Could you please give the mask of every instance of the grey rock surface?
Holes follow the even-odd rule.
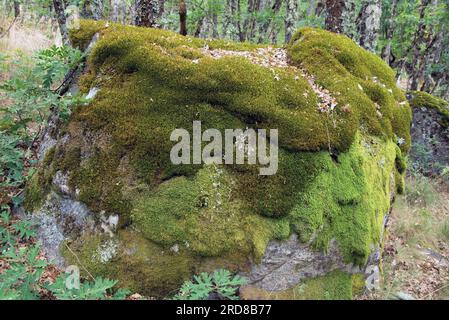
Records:
[[[249,279],[251,284],[261,289],[269,291],[276,291],[285,290],[295,286],[303,279],[313,277],[324,275],[334,270],[339,269],[349,272],[360,272],[360,268],[345,264],[339,251],[336,241],[332,241],[327,252],[321,252],[312,250],[309,245],[300,243],[296,234],[294,234],[286,241],[270,241],[260,264],[253,266],[250,272],[243,274]]]

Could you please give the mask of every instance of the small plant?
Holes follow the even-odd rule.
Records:
[[[42,276],[49,266],[48,262],[41,254],[40,245],[34,241],[35,233],[30,222],[23,220],[16,220],[12,219],[7,206],[3,206],[0,212],[0,259],[1,263],[0,276],[0,300],[31,300],[40,299],[42,294],[47,293],[58,299],[70,300],[89,299],[124,299],[130,293],[126,290],[121,289],[115,290],[111,289],[118,283],[108,279],[98,278],[93,282],[81,281],[78,289],[68,289],[66,285],[68,274],[63,273],[58,276],[53,284],[42,278]]]
[[[64,46],[60,47],[52,46],[51,48],[37,52],[32,58],[20,54],[9,56],[4,54],[0,55],[0,70],[9,76],[0,85],[0,191],[8,188],[21,186],[26,180],[24,173],[24,161],[32,154],[33,142],[40,132],[52,110],[56,111],[62,119],[66,119],[70,113],[71,106],[82,103],[86,101],[83,97],[67,95],[61,96],[59,92],[64,82],[64,75],[75,65],[80,63],[82,56],[81,51]]]
[[[414,204],[426,206],[431,205],[435,203],[439,200],[438,194],[435,189],[433,180],[420,174],[416,174],[411,180],[410,178],[406,187],[406,193],[405,191],[407,202],[410,204]]]
[[[445,181],[449,183],[449,167],[447,166],[442,169],[440,174],[441,176],[444,180]]]
[[[228,270],[223,269],[219,269],[210,274],[204,272],[199,274],[198,276],[194,276],[194,281],[188,281],[184,283],[179,292],[174,298],[177,300],[205,300],[209,298],[214,294],[218,294],[220,298],[232,300],[239,299],[236,294],[239,287],[247,283],[246,279],[237,275],[232,276]]]
[[[447,221],[445,221],[442,226],[441,229],[441,233],[444,239],[449,243],[449,222]]]
[[[100,277],[96,278],[94,282],[90,282],[86,281],[81,283],[78,289],[68,289],[66,285],[66,280],[69,275],[65,274],[59,276],[54,283],[46,285],[45,288],[51,292],[57,299],[62,300],[99,300],[103,299],[122,300],[126,298],[130,293],[128,290],[123,289],[119,289],[114,292],[112,289],[117,283],[117,281],[106,279]]]

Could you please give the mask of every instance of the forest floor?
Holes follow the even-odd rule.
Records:
[[[384,248],[382,266],[383,276],[380,282],[379,290],[365,293],[357,299],[418,299],[422,300],[435,299],[449,299],[449,186],[447,182],[436,179],[426,178],[421,176],[413,177],[409,176],[406,181],[407,187],[405,195],[400,196],[396,199],[388,225]]]

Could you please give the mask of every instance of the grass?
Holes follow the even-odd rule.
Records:
[[[3,53],[10,53],[19,51],[28,55],[29,55],[36,51],[50,47],[55,41],[57,34],[50,32],[51,25],[48,23],[31,27],[25,26],[16,22],[10,29],[9,34],[0,38],[0,51]],[[9,28],[12,21],[8,20],[0,20],[0,30],[6,30]]]
[[[449,261],[449,202],[447,182],[429,178],[419,175],[407,177],[405,194],[398,197],[394,206],[387,231],[388,232],[384,245],[384,257],[382,265],[384,275],[380,290],[368,295],[371,299],[392,299],[398,291],[410,294],[418,299],[449,299],[449,290],[445,287],[449,282],[449,263],[443,261]]]

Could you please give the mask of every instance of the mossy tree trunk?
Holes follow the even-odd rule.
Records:
[[[212,30],[212,36],[213,38],[217,38],[219,37],[218,28],[218,13],[214,11],[212,14],[212,22],[211,26]]]
[[[62,39],[63,44],[68,45],[70,45],[70,40],[68,35],[68,31],[65,14],[64,10],[65,10],[62,0],[53,0],[53,4],[55,11]]]
[[[358,17],[357,22],[358,35],[360,36],[359,42],[362,47],[372,52],[375,52],[377,43],[378,35],[380,28],[382,9],[382,4],[381,0],[366,0],[363,4]]]

